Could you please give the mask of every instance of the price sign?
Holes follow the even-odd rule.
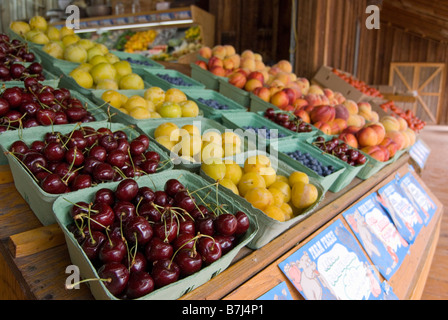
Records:
[[[431,152],[430,148],[420,139],[411,147],[411,148],[409,152],[411,157],[422,170],[425,166],[427,160]]]

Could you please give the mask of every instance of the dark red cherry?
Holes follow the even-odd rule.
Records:
[[[84,162],[85,158],[83,152],[76,147],[74,147],[69,149],[68,149],[65,154],[65,161],[71,165],[77,167],[81,166]]]
[[[171,179],[167,181],[166,182],[164,186],[164,190],[169,196],[174,197],[178,192],[186,190],[185,189],[184,185],[178,180],[176,179]]]
[[[128,269],[124,265],[120,263],[113,262],[111,263],[105,264],[98,269],[98,274],[100,278],[108,281],[104,281],[105,287],[115,296],[120,295],[125,290],[128,283],[130,275]]]
[[[89,152],[89,157],[92,157],[102,162],[106,161],[107,157],[107,151],[104,147],[97,145],[91,148]]]
[[[121,151],[117,149],[110,151],[107,156],[106,162],[107,162],[111,165],[116,167],[121,168],[125,165],[126,161],[126,154]]]
[[[113,209],[108,205],[104,203],[95,203],[92,207],[90,215],[90,225],[91,229],[101,231],[110,226],[114,223],[115,219],[115,215]]]
[[[150,202],[154,201],[155,197],[155,193],[154,192],[151,188],[143,186],[144,187],[140,187],[136,197],[134,200],[134,203],[137,204],[141,201],[142,202]]]
[[[143,161],[140,166],[143,171],[148,174],[153,174],[157,172],[157,169],[159,165],[159,163],[154,161]]]
[[[144,153],[146,150],[145,143],[139,140],[133,140],[130,144],[130,149],[129,149],[132,156],[140,155]]]
[[[202,263],[203,263],[201,255],[197,251],[189,249],[181,249],[175,256],[174,260],[179,267],[180,268],[180,272],[182,276],[188,276],[193,274],[199,271],[202,267]]]
[[[178,231],[178,225],[174,218],[172,216],[171,218],[157,223],[153,225],[154,235],[162,240],[171,243],[177,237]]]
[[[157,237],[154,237],[145,247],[145,256],[148,261],[152,263],[153,263],[159,260],[167,259],[171,259],[174,253],[174,249],[172,245],[168,243]]]
[[[169,260],[158,260],[153,266],[152,272],[151,274],[154,280],[156,288],[160,288],[175,282],[179,279],[180,275],[180,268],[176,263]]]
[[[217,243],[219,243],[220,246],[222,251],[222,255],[226,254],[227,253],[234,248],[235,244],[235,236],[229,236],[219,235],[215,235],[214,238]]]
[[[135,180],[131,179],[128,179],[121,181],[118,185],[116,189],[115,194],[116,199],[123,201],[127,201],[130,202],[137,196],[139,189],[138,183]]]
[[[126,291],[126,296],[130,299],[137,299],[149,294],[154,291],[155,286],[154,281],[152,277],[149,273],[145,272],[140,272],[136,273],[131,273],[127,286]]]
[[[104,182],[111,181],[113,180],[115,175],[115,171],[111,165],[107,163],[99,163],[93,167],[92,173],[93,177],[96,181]]]
[[[104,263],[117,262],[121,263],[126,255],[127,253],[127,248],[125,242],[121,238],[115,237],[116,238],[111,238],[104,242],[99,251],[99,259]]]
[[[248,217],[244,212],[238,211],[235,215],[235,216],[237,220],[237,228],[235,232],[235,235],[238,236],[245,234],[248,230],[250,226],[250,221]]]
[[[222,255],[222,251],[219,243],[213,239],[208,237],[203,237],[199,239],[197,249],[198,251],[201,255],[205,264],[205,265],[209,265],[218,260]]]
[[[47,161],[45,157],[41,153],[37,152],[27,152],[23,158],[22,161],[27,168],[34,174],[39,173],[37,172],[45,171],[44,169],[47,165]]]
[[[137,242],[140,245],[144,245],[148,243],[152,238],[154,233],[153,229],[148,221],[144,217],[136,216],[128,221],[125,226],[124,232],[127,240],[133,243]]]
[[[237,219],[234,215],[227,213],[225,213],[220,215],[214,220],[215,228],[216,232],[222,235],[230,236],[234,234],[236,232],[238,223]]]
[[[142,252],[138,251],[137,251],[135,255],[135,256],[128,255],[124,258],[123,263],[129,269],[131,273],[147,271],[148,265],[146,258]]]
[[[70,185],[73,191],[75,191],[88,188],[92,186],[92,177],[88,174],[78,174],[71,183],[71,185]]]
[[[188,191],[178,191],[174,197],[174,202],[176,206],[181,208],[188,212],[192,212],[196,207],[196,203],[194,198],[190,195]]]
[[[124,201],[117,201],[113,207],[114,213],[115,213],[115,217],[117,221],[123,221],[124,224],[132,218],[136,216],[136,209],[134,205],[130,202]]]
[[[41,182],[40,185],[42,189],[46,192],[50,194],[63,194],[65,191],[67,186],[66,185],[58,174],[50,174],[44,178]]]
[[[160,161],[160,154],[158,152],[154,151],[148,151],[144,154],[144,158],[145,156],[146,160],[150,160],[159,163]]]
[[[143,217],[149,221],[155,223],[160,222],[162,217],[162,213],[154,206],[152,202],[142,202],[138,207],[138,215]]]
[[[192,239],[196,236],[194,234],[186,233],[179,233],[179,234],[173,242],[173,247],[175,251],[179,250],[180,248],[185,249],[193,249],[195,241]]]
[[[200,233],[205,235],[212,236],[215,234],[214,220],[212,216],[210,215],[204,215],[195,220],[195,227],[196,231]]]
[[[82,249],[90,261],[94,261],[98,258],[99,254],[99,251],[101,247],[106,240],[106,236],[101,232],[97,231],[93,231],[93,232],[87,234],[87,235],[81,246]]]
[[[93,202],[96,203],[96,202],[100,202],[108,204],[109,206],[113,206],[115,199],[114,192],[111,190],[107,188],[103,188],[99,190],[95,193],[95,194]]]

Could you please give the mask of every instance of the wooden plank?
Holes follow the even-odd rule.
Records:
[[[13,179],[11,171],[9,167],[9,165],[3,165],[1,166],[0,167],[0,184],[5,184],[13,182]]]
[[[34,254],[48,249],[65,243],[65,241],[63,233],[57,224],[53,224],[55,225],[46,226],[36,229],[24,232],[19,234],[13,235],[9,237],[8,246],[14,258],[22,257]]]

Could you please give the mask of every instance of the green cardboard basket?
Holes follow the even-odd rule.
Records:
[[[335,183],[345,171],[345,167],[333,159],[327,157],[323,157],[321,152],[301,140],[296,139],[292,141],[279,142],[277,149],[273,149],[278,153],[278,159],[294,169],[305,173],[320,183],[325,191],[330,191],[335,192],[338,190],[332,186],[336,184]],[[332,166],[335,168],[335,172],[325,177],[321,176],[311,169],[304,165],[300,162],[290,157],[287,153],[294,152],[298,150],[304,153],[309,153],[314,158],[325,166]]]
[[[253,216],[251,208],[241,199],[230,197],[223,193],[219,192],[218,197],[219,204],[224,204],[229,212],[244,211],[250,219],[250,227],[246,234],[240,238],[238,244],[230,251],[215,262],[190,276],[183,278],[171,284],[156,290],[149,294],[136,300],[175,300],[180,298],[187,293],[202,285],[229,267],[241,249],[250,242],[258,231],[258,226],[257,217]],[[73,203],[80,201],[92,201],[94,194],[101,187],[95,187],[87,190],[83,190],[59,197],[55,202],[53,208],[57,222],[64,234],[72,264],[77,266],[80,271],[80,276],[85,279],[99,278],[98,274],[94,266],[89,260],[72,234],[67,228],[70,223],[72,223],[72,219],[69,213]],[[158,190],[162,190],[166,181],[170,179],[177,179],[182,183],[190,190],[196,190],[200,197],[208,200],[204,201],[208,204],[217,205],[216,201],[215,192],[216,188],[200,177],[187,171],[177,170],[171,170],[157,175],[157,178],[149,176],[142,177],[138,181],[139,186],[145,186]],[[93,281],[87,283],[95,299],[100,300],[119,300],[110,293],[101,281]],[[100,186],[115,190],[119,183],[110,183]],[[213,195],[207,197],[208,192]]]
[[[145,69],[144,71],[147,75],[147,79],[151,86],[155,86],[160,87],[165,90],[172,88],[176,88],[181,90],[194,89],[204,89],[205,87],[203,84],[184,74],[180,72],[175,70],[161,69]],[[173,84],[160,77],[159,75],[166,75],[172,77],[178,77],[180,78],[189,85],[179,85]]]
[[[44,69],[43,74],[45,76],[45,80],[39,82],[41,83],[41,84],[45,86],[49,86],[54,88],[58,88],[59,87],[60,77]],[[23,81],[17,80],[13,80],[11,81],[1,82],[2,87],[4,85],[6,88],[20,86],[18,87],[23,87],[24,83]]]
[[[220,84],[219,87],[219,92],[225,96],[235,101],[242,106],[249,109],[250,107],[250,93],[242,89],[236,87],[228,82],[228,80],[223,80],[219,79]]]
[[[163,149],[166,153],[170,154],[175,167],[177,169],[187,170],[191,172],[199,173],[201,165],[200,159],[196,159],[199,161],[192,162],[184,159],[180,159],[178,155],[172,152],[156,142],[154,135],[155,130],[163,123],[167,122],[171,122],[175,124],[180,128],[186,125],[192,124],[200,128],[202,136],[206,132],[216,132],[223,133],[230,129],[213,120],[204,118],[193,120],[189,118],[182,118],[166,121],[168,120],[162,121],[146,122],[137,124],[138,130],[147,135]],[[243,149],[242,152],[253,149],[256,149],[253,140],[245,139],[245,137],[237,133],[241,138],[243,143],[242,145]]]
[[[220,192],[227,194],[235,199],[240,199],[245,202],[250,206],[252,214],[256,216],[259,226],[259,230],[253,239],[247,246],[252,249],[256,250],[261,248],[290,228],[304,220],[313,214],[323,200],[326,192],[320,182],[312,177],[310,177],[310,183],[316,186],[318,193],[318,200],[311,206],[302,212],[301,214],[290,220],[285,222],[281,222],[270,217],[260,210],[254,207],[242,197],[234,194],[231,190],[219,185]],[[226,160],[233,160],[243,168],[245,160],[249,157],[257,155],[266,155],[271,161],[271,165],[276,171],[278,175],[283,175],[288,177],[297,170],[277,158],[273,155],[262,151],[249,151],[234,157],[226,158]],[[215,181],[201,170],[200,174],[203,178],[211,183]]]
[[[271,121],[256,113],[250,112],[240,112],[234,113],[223,114],[222,121],[224,125],[230,128],[237,129],[241,129],[245,131],[245,133],[253,135],[257,137],[258,144],[268,146],[272,144],[276,146],[279,142],[292,140],[295,136],[295,133]],[[243,128],[248,126],[260,129],[261,128],[267,128],[267,130],[277,130],[277,134],[281,134],[285,136],[281,137],[267,139],[258,133],[258,136],[254,130],[247,130]],[[315,134],[311,132],[310,134],[306,134],[308,138]]]
[[[205,85],[206,88],[212,90],[219,91],[220,85],[220,80],[224,81],[228,81],[228,78],[215,75],[209,71],[205,70],[194,63],[190,63],[191,69],[191,77],[196,80]]]
[[[16,188],[21,195],[29,205],[31,209],[39,220],[44,225],[48,225],[56,223],[55,217],[52,209],[52,205],[59,195],[50,194],[42,190],[36,181],[18,160],[9,154],[6,155],[9,164]],[[36,140],[42,140],[47,132],[49,132],[48,128],[35,127],[22,132],[14,131],[8,132],[0,135],[0,145],[4,152],[8,151],[14,141],[21,140],[29,144]],[[96,129],[107,127],[112,129],[113,131],[122,130],[129,134],[129,140],[136,137],[141,134],[135,130],[120,124],[112,124],[105,121],[81,125],[83,128],[87,126]],[[156,144],[152,143],[148,149],[156,151],[160,154],[161,162],[167,162],[160,172],[172,169],[173,166],[165,152],[159,148]],[[54,130],[65,134],[70,132],[80,125],[63,125]]]
[[[209,118],[220,122],[224,114],[246,111],[246,108],[245,108],[233,100],[228,98],[217,91],[205,89],[199,90],[185,90],[185,92],[190,99],[196,102],[206,118]],[[207,104],[200,101],[200,98],[207,100],[214,100],[223,105],[225,105],[229,108],[225,110],[218,110],[214,108],[207,105]]]
[[[314,140],[315,141],[316,137],[307,140],[306,142],[313,148],[321,153],[323,158],[329,158],[334,160],[345,168],[345,170],[332,186],[330,190],[336,193],[347,187],[352,181],[356,178],[360,171],[364,169],[369,161],[368,158],[364,165],[352,166],[336,157],[327,153],[322,152],[319,148],[313,145]],[[326,136],[326,141],[330,140],[333,138],[330,136]]]
[[[111,114],[111,122],[121,123],[131,125],[135,125],[149,123],[156,123],[170,121],[174,119],[170,118],[165,118],[143,119],[137,119],[127,114],[112,106],[107,103],[102,99],[102,95],[106,90],[90,90],[90,94],[93,101],[99,105],[102,105],[104,110]],[[125,95],[129,97],[136,95],[142,96],[143,97],[146,90],[118,90],[118,92]],[[202,118],[203,116],[202,112],[200,112],[198,117],[190,118],[183,118],[185,119],[189,119],[189,121],[193,121]]]

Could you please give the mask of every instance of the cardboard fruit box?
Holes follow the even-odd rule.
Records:
[[[172,170],[158,174],[157,177],[145,176],[138,180],[139,187],[146,186],[154,190],[162,190],[166,181],[170,179],[177,179],[192,192],[196,190],[201,199],[206,199],[205,204],[224,205],[230,214],[239,211],[244,211],[249,218],[250,222],[249,230],[238,241],[237,245],[230,251],[215,262],[193,274],[164,287],[157,289],[151,293],[137,300],[175,300],[205,283],[229,267],[240,250],[250,242],[258,231],[257,217],[253,216],[247,202],[229,196],[221,191],[215,196],[216,188],[196,174],[180,170]],[[67,228],[72,221],[70,211],[74,203],[81,201],[91,202],[96,191],[103,187],[116,190],[118,183],[110,183],[80,191],[59,197],[54,203],[53,209],[55,213],[56,219],[64,234],[72,264],[78,266],[82,279],[99,279],[98,274],[94,266],[89,260],[73,235]],[[105,286],[102,281],[86,282],[96,300],[118,300]],[[214,196],[206,197],[209,193]]]
[[[53,204],[59,195],[50,194],[44,191],[36,181],[36,180],[17,158],[8,153],[6,155],[9,164],[16,188],[23,198],[29,205],[32,211],[44,226],[56,223],[55,216],[52,209]],[[6,132],[0,136],[0,145],[4,152],[8,152],[13,142],[21,140],[28,144],[36,140],[43,140],[46,133],[52,130],[44,127],[35,127],[22,132],[16,131]],[[128,134],[129,140],[140,136],[139,132],[127,126],[120,124],[112,124],[106,121],[98,122],[84,124],[82,127],[91,127],[95,129],[106,127],[114,131],[122,130]],[[161,161],[164,165],[161,168],[160,172],[167,170],[171,170],[173,166],[166,153],[155,144],[151,143],[148,150],[154,150],[160,154]],[[79,127],[79,125],[62,125],[53,130],[64,134],[68,133]]]
[[[261,248],[290,228],[309,217],[315,212],[319,205],[324,199],[326,192],[320,183],[312,175],[310,178],[310,183],[317,187],[318,195],[318,199],[314,204],[307,208],[299,215],[290,220],[283,222],[277,220],[270,217],[260,210],[256,208],[242,197],[233,193],[231,190],[219,185],[220,192],[226,193],[236,201],[244,201],[250,208],[252,215],[256,216],[259,226],[259,230],[247,246],[252,249],[256,250]],[[271,154],[261,151],[254,150],[232,157],[227,158],[224,160],[232,160],[234,161],[243,168],[247,158],[258,155],[262,155],[266,156],[270,159],[272,167],[276,170],[277,175],[282,175],[289,177],[293,172],[298,171]],[[205,179],[211,183],[214,183],[213,179],[206,174],[202,169],[199,174]]]

